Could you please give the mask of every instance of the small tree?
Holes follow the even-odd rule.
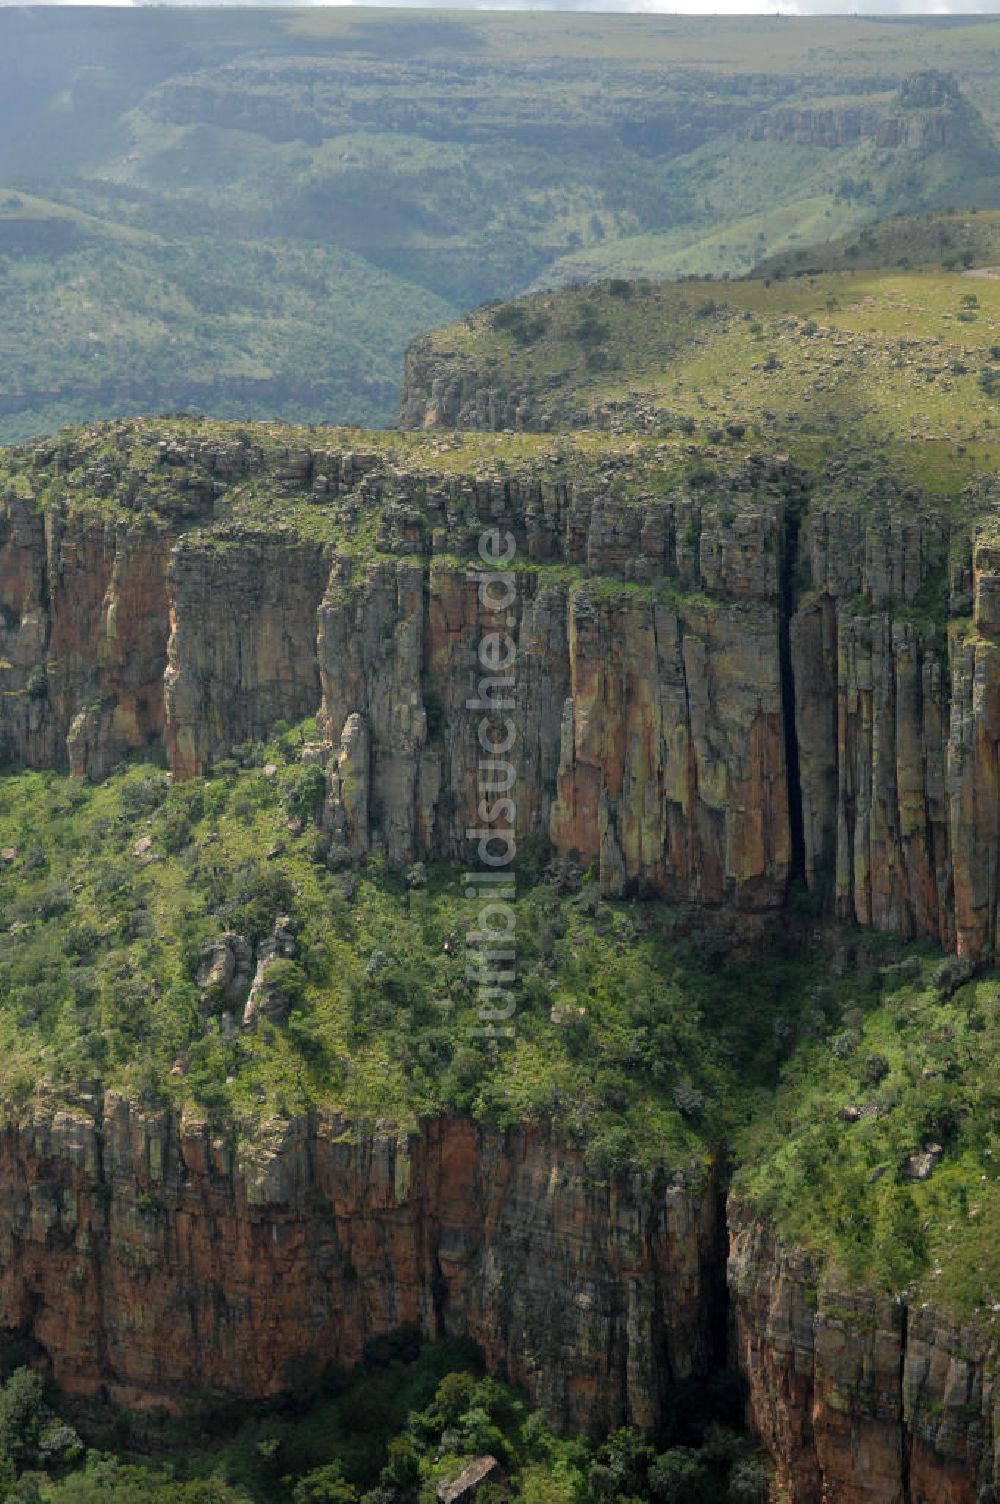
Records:
[[[708,1504],[709,1476],[694,1453],[684,1448],[675,1448],[655,1458],[649,1469],[649,1487],[654,1499],[661,1504]]]
[[[358,1504],[358,1491],[344,1476],[341,1464],[335,1461],[311,1471],[297,1482],[292,1493],[293,1504]]]
[[[41,1376],[25,1366],[14,1371],[0,1392],[0,1451],[20,1468],[36,1459],[42,1428],[47,1416],[44,1400],[44,1385]]]

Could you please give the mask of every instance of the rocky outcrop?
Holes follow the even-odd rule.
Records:
[[[729,1286],[733,1310],[735,1357],[748,1383],[748,1419],[774,1457],[788,1504],[916,1504],[974,1504],[987,1497],[996,1478],[993,1413],[998,1357],[996,1334],[989,1320],[957,1325],[929,1306],[913,1307],[823,1283],[805,1255],[781,1246],[769,1228],[734,1198],[730,1198]]]
[[[898,94],[895,110],[880,120],[875,135],[875,145],[880,148],[903,148],[924,153],[970,144],[975,136],[978,117],[966,100],[955,76],[932,68],[904,79]]]
[[[752,119],[748,132],[751,138],[808,147],[841,148],[863,140],[872,141],[880,149],[904,149],[925,153],[968,144],[973,136],[975,115],[967,103],[955,76],[936,70],[927,70],[904,79],[887,114],[870,105],[805,105],[781,104]]]
[[[812,587],[801,599],[790,625],[807,881],[829,886],[838,917],[907,936],[932,935],[948,946],[954,939],[946,768],[950,693],[944,578],[949,538],[939,518],[889,499],[865,512],[850,498],[831,496],[810,506],[800,537],[801,565]]]
[[[439,349],[432,335],[414,339],[405,351],[398,421],[399,427],[412,429],[436,427],[493,431],[544,431],[555,424],[537,412],[537,393],[529,390],[511,392],[493,382],[473,364],[458,360],[452,352]]]
[[[466,1335],[481,1344],[490,1370],[506,1372],[561,1427],[597,1432],[625,1423],[654,1427],[671,1384],[717,1363],[722,1269],[718,1191],[711,1173],[595,1181],[577,1154],[534,1127],[495,1132],[458,1118],[433,1121],[405,1135],[328,1116],[268,1121],[227,1132],[109,1093],[68,1103],[45,1097],[0,1132],[0,1329],[36,1346],[62,1387],[134,1405],[180,1405],[190,1396],[272,1395],[329,1364],[351,1365],[372,1336],[412,1323],[429,1335]],[[936,1312],[825,1285],[808,1257],[782,1245],[747,1206],[730,1197],[728,1274],[735,1358],[748,1383],[748,1418],[774,1457],[790,1504],[975,1504],[994,1477],[992,1417],[997,1350],[990,1322],[957,1325]]]
[[[777,141],[788,144],[837,148],[847,146],[872,135],[877,127],[877,113],[869,106],[835,106],[825,107],[782,105],[753,120],[749,129],[751,139]]]
[[[170,569],[170,629],[164,685],[167,753],[171,768],[178,777],[190,776],[225,757],[237,743],[263,738],[277,721],[295,722],[316,711],[319,687],[315,653],[316,613],[328,567],[322,547],[271,533],[242,532],[234,536],[213,536],[202,545],[183,536],[172,550]]]
[[[286,1021],[294,1001],[290,988],[296,984],[286,968],[281,968],[280,962],[293,960],[298,954],[294,923],[288,915],[281,915],[276,920],[272,933],[261,941],[257,949],[257,966],[248,994],[242,1018],[243,1028],[254,1029],[263,1021],[282,1023]]]
[[[811,506],[801,540],[814,589],[803,598],[790,624],[807,878],[815,887],[830,884],[838,917],[909,937],[930,935],[966,957],[996,955],[998,935],[995,874],[1000,847],[997,776],[1000,679],[996,610],[1000,557],[990,533],[947,532],[939,517],[888,505],[863,517],[857,506]],[[952,620],[943,609],[948,588]]]
[[[444,561],[382,560],[366,568],[338,560],[319,612],[318,650],[323,694],[321,718],[330,744],[341,748],[332,765],[328,822],[357,850],[381,849],[397,863],[430,854],[462,860],[469,830],[479,826],[478,646],[491,632],[511,641],[518,837],[551,839],[556,850],[595,864],[607,893],[641,887],[714,904],[730,900],[752,908],[780,905],[790,864],[788,797],[783,744],[777,605],[783,502],[772,477],[748,477],[735,524],[729,495],[701,502],[686,497],[656,508],[627,507],[560,489],[500,487],[481,498],[491,522],[514,537],[527,561],[579,564],[587,573],[578,582],[542,568],[517,570],[515,598],[498,611],[483,603],[475,575]],[[676,581],[676,591],[597,589],[587,578],[599,562],[601,575]],[[464,550],[470,541],[452,518],[440,540]],[[362,746],[370,749],[366,779],[360,772]]]
[[[492,1132],[462,1120],[436,1120],[403,1137],[329,1118],[267,1122],[237,1138],[215,1134],[205,1122],[177,1119],[110,1094],[70,1106],[41,1101],[30,1115],[0,1131],[0,1328],[40,1345],[60,1386],[80,1392],[104,1391],[127,1404],[176,1404],[195,1394],[263,1396],[285,1388],[304,1372],[357,1361],[368,1338],[413,1322],[429,1335],[465,1335],[481,1343],[492,1371],[505,1370],[555,1422],[577,1430],[602,1431],[623,1423],[652,1426],[668,1384],[711,1366],[719,1289],[718,1206],[710,1179],[666,1184],[640,1175],[606,1184],[594,1182],[579,1157],[534,1129]]]

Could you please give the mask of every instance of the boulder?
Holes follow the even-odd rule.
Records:
[[[922,1181],[929,1178],[941,1157],[943,1151],[941,1145],[932,1143],[920,1150],[912,1153],[905,1158],[901,1167],[901,1173],[904,1179]]]
[[[482,1485],[503,1486],[504,1480],[503,1470],[495,1457],[487,1454],[477,1458],[454,1478],[442,1481],[437,1485],[436,1497],[440,1504],[463,1504],[473,1499]]]
[[[244,937],[228,931],[207,944],[201,951],[196,981],[205,1003],[242,1002],[250,985],[253,973],[253,952],[250,942]]]

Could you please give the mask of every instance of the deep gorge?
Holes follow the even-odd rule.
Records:
[[[759,939],[803,879],[833,918],[906,938],[928,937],[976,963],[993,959],[996,943],[998,676],[996,605],[1000,557],[974,511],[948,528],[919,495],[837,473],[809,482],[785,460],[754,460],[696,485],[624,500],[618,478],[565,477],[559,455],[530,475],[424,473],[335,446],[265,449],[240,437],[164,431],[149,456],[141,426],[27,451],[4,498],[0,541],[0,735],[7,760],[102,779],[128,754],[162,749],[175,779],[194,778],[273,725],[318,713],[326,827],[354,858],[461,860],[475,798],[475,744],[465,707],[477,640],[492,625],[465,568],[482,518],[511,531],[518,546],[519,834],[594,868],[606,895],[659,895]],[[206,1120],[178,1120],[101,1091],[72,1107],[42,1099],[2,1134],[2,1326],[41,1345],[59,1383],[137,1404],[174,1403],[192,1391],[274,1394],[306,1355],[352,1362],[370,1335],[414,1321],[430,1334],[469,1334],[562,1427],[655,1426],[665,1386],[720,1361],[719,1179],[593,1178],[556,1140],[529,1128],[492,1132],[462,1120],[428,1122],[415,1139],[319,1118],[286,1122],[258,1142],[214,1136]],[[729,1201],[730,1348],[749,1385],[749,1413],[794,1501],[972,1502],[993,1479],[992,1325],[955,1326],[945,1314],[829,1288],[748,1206]],[[238,512],[238,489],[250,483],[300,511],[301,525],[265,526]]]

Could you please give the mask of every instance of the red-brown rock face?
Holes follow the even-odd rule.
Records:
[[[686,900],[758,909],[780,906],[791,864],[778,611],[784,470],[757,471],[720,496],[630,506],[558,483],[449,482],[422,492],[420,511],[396,500],[381,503],[375,561],[367,564],[286,532],[191,528],[185,515],[126,527],[9,499],[0,533],[1,733],[10,756],[102,777],[126,751],[162,739],[174,775],[191,777],[281,720],[294,721],[320,708],[331,768],[331,802],[340,800],[340,746],[351,723],[353,812],[347,834],[354,851],[384,850],[396,862],[430,855],[462,859],[480,800],[478,727],[479,645],[485,633],[510,633],[514,651],[517,832],[596,864],[606,893],[641,887]],[[516,539],[516,600],[501,612],[484,603],[466,565],[487,522]],[[308,454],[278,473],[276,482],[336,488],[365,466],[339,456],[333,481]],[[260,456],[246,454],[223,470],[260,467]],[[344,824],[342,802],[331,824]]]
[[[796,861],[844,919],[907,936],[928,935],[971,956],[994,954],[998,943],[1000,616],[996,545],[963,524],[950,537],[941,516],[891,497],[874,503],[822,488],[806,499],[799,543],[798,598],[789,586],[789,517],[803,501],[788,467],[754,467],[713,490],[630,504],[556,480],[395,479],[390,495],[367,455],[297,452],[277,461],[239,447],[198,456],[167,452],[171,475],[201,465],[164,519],[145,515],[128,524],[8,496],[0,505],[0,741],[8,758],[102,777],[126,751],[163,740],[173,773],[190,777],[274,724],[320,710],[331,780],[331,824],[358,854],[380,849],[399,862],[432,855],[461,860],[478,817],[477,649],[484,634],[509,632],[514,651],[517,833],[596,865],[605,892],[656,891],[682,901],[756,909],[779,907]],[[221,490],[272,463],[276,487],[306,487],[316,504],[376,510],[376,552],[366,560],[276,529],[192,527]],[[483,603],[469,571],[484,524],[515,540],[515,600],[500,613]],[[341,744],[351,724],[351,818],[340,800]],[[944,625],[945,572],[950,572],[952,629]],[[785,757],[790,739],[798,763],[791,783]]]
[[[70,766],[75,773],[104,777],[124,753],[161,740],[164,725],[163,686],[168,611],[166,573],[171,540],[162,528],[142,521],[126,526],[91,520],[69,524],[57,509],[42,513],[27,503],[9,499],[0,508],[0,677],[3,695],[0,734],[8,755],[36,766]]]
[[[245,535],[198,547],[182,536],[172,550],[169,574],[169,629],[164,680],[166,709],[165,736],[169,765],[177,777],[190,777],[228,754],[235,744],[264,737],[277,720],[295,722],[316,711],[319,689],[315,655],[316,611],[329,567],[322,548],[293,538],[246,531]]]
[[[321,609],[319,649],[327,733],[338,740],[349,716],[359,714],[373,741],[368,807],[382,810],[382,823],[362,835],[400,861],[433,850],[461,860],[468,828],[477,827],[480,710],[468,709],[481,674],[475,657],[485,633],[510,633],[514,648],[515,797],[519,838],[549,834],[557,850],[597,864],[605,891],[619,893],[638,882],[653,890],[715,904],[731,899],[755,908],[780,904],[789,867],[788,804],[779,677],[777,619],[773,600],[676,603],[546,579],[542,572],[519,572],[513,624],[482,606],[475,581],[454,567],[432,566],[427,583],[417,562],[378,563],[358,578],[345,569],[335,576]]]
[[[711,1187],[656,1186],[641,1177],[606,1185],[594,1184],[577,1158],[533,1131],[492,1134],[462,1120],[437,1120],[410,1138],[351,1132],[339,1121],[271,1123],[238,1144],[214,1140],[204,1125],[140,1111],[113,1093],[102,1102],[65,1110],[44,1106],[0,1135],[0,1327],[36,1339],[50,1356],[57,1382],[73,1390],[106,1390],[125,1403],[176,1403],[192,1393],[267,1395],[288,1386],[301,1364],[353,1363],[369,1337],[414,1322],[429,1335],[464,1334],[481,1343],[492,1371],[507,1371],[558,1422],[578,1430],[655,1424],[663,1391],[673,1378],[707,1371],[718,1276],[716,1198]]]
[[[930,591],[943,595],[945,541],[940,523],[887,509],[867,515],[848,499],[810,506],[800,542],[813,587],[792,617],[790,630],[807,880],[832,889],[837,914],[844,919],[907,936],[932,935],[947,947],[954,943],[953,861],[948,853],[961,838],[950,818],[947,776],[950,681],[944,623],[925,624],[914,604]]]
[[[988,533],[945,522],[915,502],[819,487],[806,497],[785,465],[755,465],[715,487],[629,501],[558,478],[508,480],[388,475],[372,454],[298,450],[274,457],[238,438],[193,449],[163,441],[153,470],[119,477],[102,461],[91,484],[136,503],[131,523],[9,495],[0,502],[0,748],[6,758],[103,777],[125,752],[162,739],[175,777],[194,776],[274,724],[318,712],[328,781],[327,824],[353,855],[463,858],[478,799],[478,646],[488,632],[509,632],[513,646],[517,834],[596,865],[605,892],[646,891],[738,912],[778,909],[798,868],[844,920],[990,957],[1000,944],[1000,552]],[[401,1141],[327,1122],[268,1125],[234,1145],[112,1099],[64,1111],[49,1107],[0,1133],[0,1325],[31,1335],[49,1352],[58,1381],[144,1403],[204,1392],[273,1394],[302,1361],[352,1363],[369,1337],[405,1322],[472,1337],[560,1423],[577,1429],[654,1423],[670,1379],[706,1369],[714,1326],[715,1189],[591,1183],[578,1159],[532,1131],[495,1134],[448,1120]],[[750,1385],[750,1418],[775,1456],[793,1504],[973,1504],[979,1482],[992,1482],[992,1339],[986,1327],[957,1331],[938,1315],[817,1289],[807,1266],[734,1206],[730,1266],[737,1357]],[[232,486],[261,478],[375,530],[366,550],[340,550],[284,532],[214,521]],[[484,524],[516,540],[515,599],[500,614],[483,601],[469,569]]]
[[[779,1482],[793,1504],[976,1504],[980,1486],[994,1480],[993,1427],[994,1377],[999,1359],[994,1333],[982,1323],[958,1327],[930,1308],[914,1309],[854,1291],[818,1286],[816,1272],[801,1254],[778,1244],[770,1230],[731,1196],[729,1207],[729,1276],[736,1360],[748,1383],[748,1419],[776,1460]]]

